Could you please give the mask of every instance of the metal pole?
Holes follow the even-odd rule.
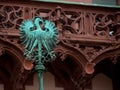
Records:
[[[38,75],[39,83],[39,90],[44,90],[43,85],[43,73],[45,72],[45,68],[43,64],[42,62],[41,64],[41,60],[37,59],[39,60],[35,60],[35,69]]]
[[[43,72],[44,71],[40,70],[36,73],[38,73],[39,85],[39,90],[44,90],[43,83]]]

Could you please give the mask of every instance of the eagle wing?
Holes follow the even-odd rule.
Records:
[[[25,20],[25,22],[24,20],[20,26],[19,31],[20,29],[20,37],[22,41],[22,43],[25,47],[25,49],[30,50],[32,49],[30,48],[32,48],[35,41],[36,41],[35,38],[36,40],[35,35],[34,25],[32,20]]]
[[[36,18],[32,20],[27,20],[23,21],[21,25],[19,31],[20,29],[20,37],[22,41],[23,46],[24,45],[26,52],[25,50],[24,55],[28,58],[26,59],[31,59],[32,57],[32,53],[37,49],[33,49],[36,47],[40,45],[42,45],[43,49],[44,48],[43,52],[45,49],[45,53],[46,53],[51,56],[51,60],[53,55],[54,57],[54,54],[52,52],[55,47],[57,43],[58,33],[54,23],[48,20],[45,20],[44,23],[39,25],[39,20],[40,22],[39,18]],[[40,25],[44,25],[44,29],[42,31],[42,26]],[[36,27],[36,29],[33,28]]]
[[[47,49],[48,52],[54,51],[53,50],[55,47],[57,43],[58,33],[58,32],[57,28],[56,28],[54,23],[48,20],[45,20],[45,24],[42,36],[43,39],[42,40],[43,45],[45,49]]]

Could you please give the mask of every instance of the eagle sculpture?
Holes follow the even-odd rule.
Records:
[[[54,23],[48,20],[45,20],[38,16],[37,16],[32,19],[26,20],[22,22],[19,29],[20,31],[20,37],[25,48],[25,50],[24,54],[28,61],[29,60],[44,60],[44,62],[46,58],[49,59],[47,58],[51,59],[55,56],[54,55],[53,51],[55,47],[57,42],[58,34],[57,28],[56,28]]]

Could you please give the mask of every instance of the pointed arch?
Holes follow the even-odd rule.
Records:
[[[120,56],[120,47],[117,47],[119,48],[109,50],[101,54],[95,58],[92,62],[96,64],[103,60],[107,58],[110,58],[116,56]]]
[[[66,59],[66,57],[70,56],[68,57],[73,58],[71,59],[75,61],[74,62],[78,64],[79,67],[83,70],[84,70],[84,67],[87,62],[87,60],[85,56],[83,56],[85,55],[81,53],[83,52],[78,51],[80,50],[67,46],[69,47],[65,47],[61,45],[59,46],[55,49],[56,54],[57,53],[60,53],[61,57],[62,58]]]
[[[3,51],[7,53],[11,56],[15,58],[13,59],[19,60],[17,61],[22,63],[24,59],[23,55],[23,51],[22,48],[21,48],[14,43],[12,43],[6,40],[6,41],[2,39],[0,39],[0,46],[2,50]]]

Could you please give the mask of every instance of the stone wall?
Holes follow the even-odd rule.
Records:
[[[2,84],[0,84],[0,90],[4,90],[4,85]]]
[[[103,74],[98,74],[97,77],[96,75],[92,81],[92,90],[113,90],[112,85],[112,80]]]
[[[55,85],[55,81],[54,77],[51,73],[47,72],[45,73],[44,74],[44,90],[64,90],[64,89],[60,87],[56,87]],[[24,87],[27,88],[24,90],[38,90],[38,85],[39,87],[38,82],[38,77],[36,73],[34,76],[34,79],[33,86],[28,86]],[[1,89],[0,88],[0,90],[1,90]]]

